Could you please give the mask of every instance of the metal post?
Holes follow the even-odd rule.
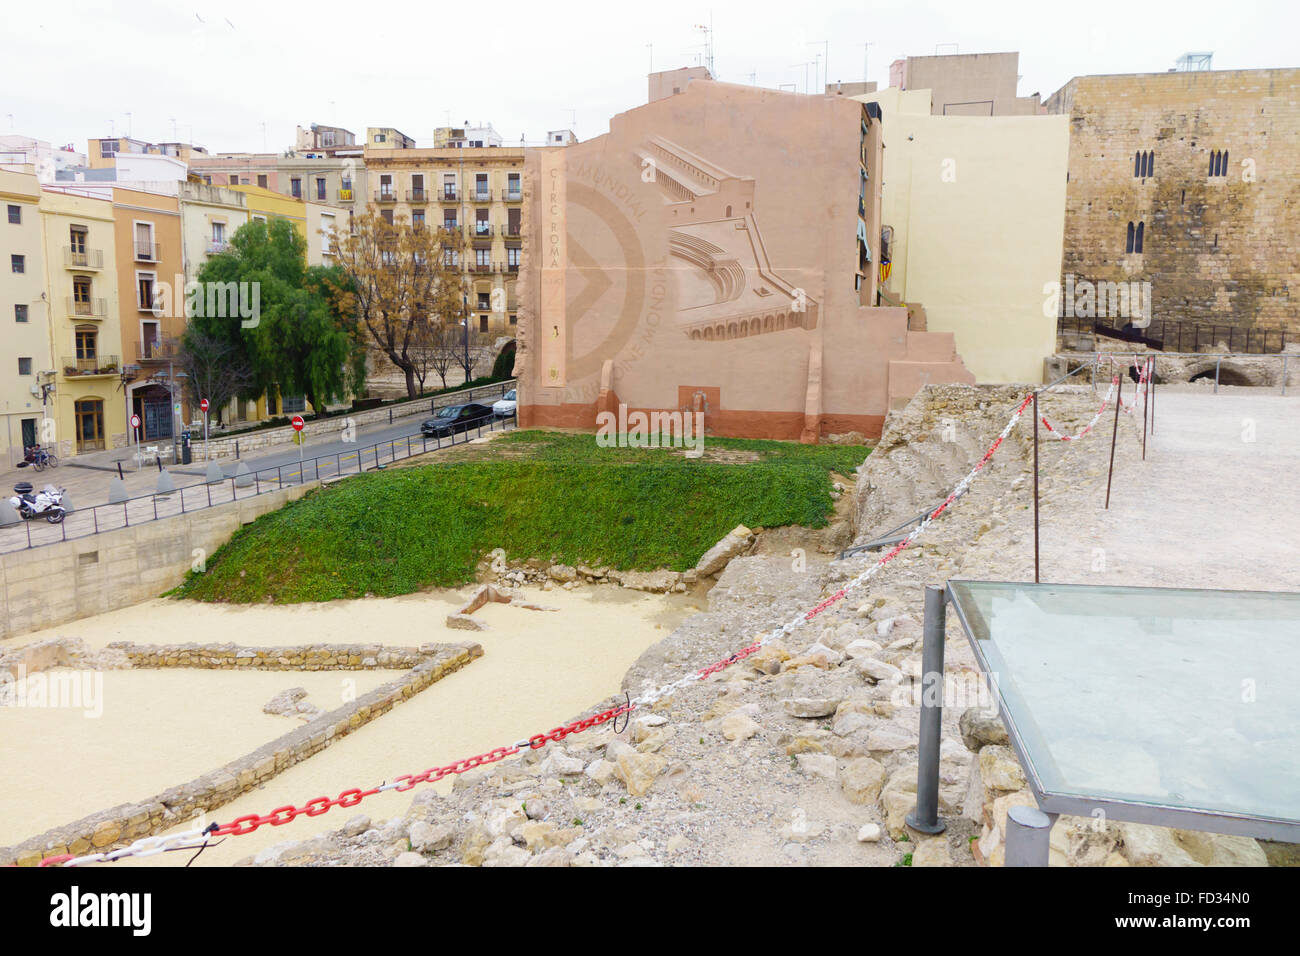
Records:
[[[1284,397],[1286,394],[1287,380],[1287,371],[1288,359],[1287,355],[1283,354],[1282,375],[1282,389],[1281,393]]]
[[[1151,416],[1150,421],[1151,433],[1154,434],[1155,426],[1155,394],[1156,360],[1153,355],[1150,360],[1151,366],[1148,385],[1150,397],[1150,406]]]
[[[938,800],[943,692],[944,648],[946,611],[946,587],[930,585],[925,589],[924,608],[922,678],[922,693],[918,755],[917,801],[915,810],[906,816],[906,823],[919,832],[933,834],[943,832],[947,825],[938,817]]]
[[[1216,361],[1216,370],[1214,390],[1214,394],[1217,394],[1219,387],[1220,378],[1221,356]]]
[[[1045,813],[1037,808],[1020,805],[1012,807],[1008,810],[1004,866],[1009,867],[1045,867],[1049,864],[1050,832],[1057,815]]]
[[[1143,423],[1142,450],[1142,460],[1145,461],[1146,453],[1147,434],[1149,401],[1151,385],[1151,378],[1150,369],[1151,361],[1148,357],[1147,363],[1146,388],[1144,392]]]
[[[1033,393],[1034,424],[1033,437],[1033,457],[1034,471],[1033,494],[1034,518],[1034,543],[1035,583],[1040,583],[1039,513],[1039,411],[1038,390]]]
[[[1110,462],[1108,468],[1108,477],[1105,504],[1105,508],[1108,509],[1113,473],[1113,468],[1117,434],[1118,418],[1122,400],[1123,373],[1117,376],[1116,402],[1112,435],[1112,444],[1110,452]]]

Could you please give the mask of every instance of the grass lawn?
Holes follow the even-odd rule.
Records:
[[[532,557],[625,570],[686,569],[735,525],[823,527],[832,511],[830,472],[851,475],[870,450],[860,446],[810,446],[784,442],[709,438],[704,460],[687,460],[680,449],[599,448],[590,434],[512,431],[450,460],[433,455],[415,465],[359,475],[315,491],[239,530],[208,562],[205,573],[192,573],[173,594],[209,601],[289,603],[410,593],[429,586],[452,587],[474,580],[477,564],[492,548],[503,547],[512,562]]]

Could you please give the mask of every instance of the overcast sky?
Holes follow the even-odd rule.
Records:
[[[667,69],[703,62],[705,34],[694,27],[712,22],[715,72],[724,81],[817,89],[820,82],[868,78],[887,86],[889,62],[899,57],[947,52],[1020,51],[1020,95],[1052,93],[1076,74],[1166,71],[1187,51],[1213,51],[1216,70],[1300,66],[1297,39],[1300,5],[1293,0],[1222,0],[1163,3],[1152,0],[1094,0],[1066,5],[1049,0],[876,0],[857,3],[811,0],[796,3],[581,0],[475,3],[237,0],[62,0],[58,3],[6,0],[3,18],[5,65],[0,108],[0,129],[85,149],[86,138],[126,133],[150,141],[190,140],[214,150],[282,150],[292,144],[295,126],[315,122],[344,126],[362,135],[367,126],[393,126],[429,146],[435,126],[491,121],[509,145],[540,142],[548,129],[572,128],[583,140],[607,131],[609,116],[645,102],[646,72]]]

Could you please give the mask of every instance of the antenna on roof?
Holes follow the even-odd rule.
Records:
[[[714,68],[713,39],[712,15],[710,12],[710,20],[708,25],[698,24],[694,25],[694,29],[701,31],[704,35],[704,64],[709,72],[710,76],[716,79]]]

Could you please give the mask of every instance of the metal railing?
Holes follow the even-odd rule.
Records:
[[[406,198],[407,202],[416,203],[426,203],[430,201],[431,197],[430,193],[423,189],[410,189],[406,191]]]
[[[512,189],[508,188],[502,190],[502,200],[508,202],[518,202],[522,201],[522,188]]]
[[[486,203],[492,201],[492,194],[490,190],[478,190],[470,192],[467,196],[468,201]]]
[[[1131,343],[1141,344],[1156,350],[1188,354],[1201,352],[1222,342],[1228,346],[1229,351],[1245,354],[1276,354],[1286,349],[1286,331],[1177,320],[1154,319],[1147,328],[1117,327],[1102,320],[1059,316],[1057,326],[1057,334],[1094,335]]]
[[[103,268],[103,251],[98,249],[77,249],[70,246],[64,246],[65,264],[68,268],[97,270]]]
[[[67,309],[70,316],[81,318],[103,318],[107,316],[106,302],[104,298],[77,299],[70,296],[67,300]]]
[[[397,461],[471,441],[485,433],[517,427],[515,415],[499,419],[492,417],[472,428],[445,438],[411,435],[293,463],[247,471],[243,474],[226,475],[218,482],[187,485],[169,493],[141,495],[122,502],[98,505],[72,511],[56,526],[36,518],[0,528],[0,553],[25,550],[192,512],[277,491],[288,487],[380,469]]]
[[[115,374],[119,371],[118,355],[99,355],[88,357],[62,357],[62,367],[65,375],[72,376],[81,375],[86,376]]]
[[[1248,383],[1243,387],[1266,388],[1280,388],[1282,395],[1286,395],[1292,369],[1289,359],[1300,356],[1293,353],[1208,352],[1176,352],[1155,351],[1138,354],[1139,359],[1149,357],[1155,360],[1153,370],[1156,384],[1163,386],[1189,384],[1196,381],[1213,379],[1216,395],[1223,377],[1225,361],[1229,363],[1227,369],[1230,378],[1242,377],[1245,373],[1232,363],[1245,363],[1245,368],[1257,368],[1262,361],[1268,365],[1277,364],[1279,370],[1275,381],[1265,384]],[[1132,354],[1127,354],[1121,349],[1102,352],[1084,351],[1066,353],[1071,357],[1088,360],[1068,374],[1087,368],[1092,368],[1093,387],[1096,387],[1098,362],[1101,357],[1118,358],[1130,367],[1135,367]],[[1160,362],[1167,359],[1204,360],[1196,364],[1202,365],[1185,382],[1161,378]],[[1226,381],[1224,385],[1241,385],[1236,381]],[[1300,368],[1300,360],[1295,367]]]
[[[447,202],[452,202],[459,200],[457,188],[443,188],[440,201]]]
[[[146,262],[159,262],[158,248],[158,244],[154,242],[144,242],[136,241],[134,244],[134,257],[135,261]]]
[[[381,189],[375,192],[375,203],[389,203],[397,201],[397,194],[395,190],[391,189]]]

